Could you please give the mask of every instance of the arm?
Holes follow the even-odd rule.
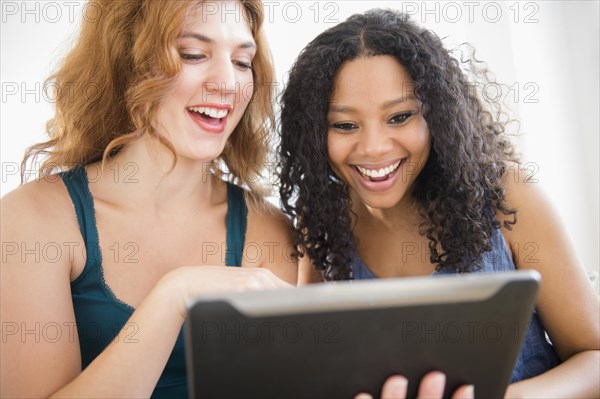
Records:
[[[510,247],[516,267],[520,269],[534,269],[541,273],[542,279],[537,306],[537,310],[557,353],[563,362],[561,365],[537,377],[510,385],[505,397],[562,397],[600,397],[600,381],[597,376],[600,369],[600,329],[599,316],[600,312],[599,299],[594,291],[569,242],[569,238],[556,213],[536,183],[527,182],[525,172],[515,176],[511,176],[507,182],[507,203],[519,210],[517,222],[511,231],[505,231],[505,237]],[[530,248],[536,249],[533,254]]]
[[[26,254],[21,251],[15,253],[13,243],[29,250],[56,244],[60,245],[75,241],[83,245],[75,217],[64,186],[47,182],[41,182],[24,186],[2,199],[2,250],[0,311],[3,335],[0,377],[1,397],[149,397],[164,368],[184,321],[186,300],[199,293],[232,290],[275,288],[289,286],[265,269],[250,269],[204,266],[179,268],[163,277],[140,304],[128,322],[137,325],[136,343],[127,342],[124,338],[129,335],[126,328],[82,373],[79,344],[70,289],[73,269],[86,258],[76,256],[72,259],[64,253],[58,260],[43,255],[43,250]]]
[[[78,339],[70,293],[70,283],[71,261],[64,253],[56,262],[48,262],[48,258],[42,255],[42,248],[55,244],[63,250],[65,243],[75,242],[78,248],[82,248],[81,240],[73,239],[74,235],[69,232],[68,223],[55,219],[57,210],[66,210],[60,201],[55,211],[44,204],[57,201],[55,186],[41,181],[36,183],[47,187],[47,199],[38,196],[31,183],[4,197],[1,204],[1,215],[2,262],[0,272],[0,314],[2,326],[2,347],[0,383],[2,397],[47,397],[74,378],[80,372],[81,364]],[[43,331],[49,325],[60,333],[60,339],[48,340]],[[73,263],[80,262],[79,251],[74,251]]]
[[[185,305],[187,300],[201,293],[237,290],[258,290],[288,287],[288,284],[278,279],[269,270],[206,266],[200,267],[191,266],[178,268],[164,276],[137,308],[128,322],[137,326],[136,343],[127,342],[128,333],[125,327],[118,336],[79,376],[52,396],[54,397],[82,397],[97,398],[128,397],[150,397],[170,355],[185,318]]]

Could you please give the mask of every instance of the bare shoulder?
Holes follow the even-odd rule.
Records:
[[[270,235],[275,234],[279,235],[283,234],[280,238],[287,242],[291,242],[291,224],[289,219],[277,207],[267,200],[258,200],[254,199],[248,201],[248,228],[252,227],[253,232],[258,234],[260,236],[261,234]]]
[[[562,256],[569,257],[569,264],[576,264],[577,260],[573,249],[570,244],[570,238],[563,224],[558,211],[552,203],[544,191],[539,180],[532,176],[531,172],[515,164],[509,164],[509,171],[504,179],[505,195],[505,200],[508,207],[517,210],[516,222],[510,230],[503,230],[506,239],[510,246],[517,267],[526,268],[533,268],[548,267],[555,262],[544,262],[540,265],[539,257],[541,256],[545,259],[558,250],[562,251]]]
[[[3,210],[3,216],[12,216],[20,218],[27,218],[29,216],[39,216],[54,208],[51,204],[55,203],[59,206],[64,205],[67,193],[65,188],[58,176],[52,176],[33,181],[20,186],[3,196],[1,201]]]
[[[507,172],[503,181],[506,191],[507,201],[529,201],[537,199],[542,199],[543,195],[540,186],[540,182],[535,173],[519,164],[511,162],[507,164]]]
[[[541,219],[553,218],[555,222],[559,222],[557,212],[543,191],[537,178],[532,172],[516,163],[507,163],[507,172],[503,179],[503,183],[505,191],[505,202],[507,207],[517,210],[517,223],[513,225],[511,230],[503,229],[503,233],[508,242],[515,240],[514,236],[522,239],[523,235],[527,235],[532,224],[536,224]],[[513,217],[500,214],[499,212],[498,217],[501,222],[506,221],[512,221]]]
[[[573,248],[570,237],[557,210],[543,190],[539,181],[531,176],[530,171],[513,166],[505,181],[506,199],[508,207],[517,209],[517,219],[511,230],[505,235],[517,269],[534,269],[542,275],[542,281],[538,298],[537,309],[560,357],[564,360],[576,353],[586,350],[597,349],[600,329],[598,323],[599,301]],[[571,311],[578,308],[578,312]]]
[[[295,285],[297,281],[297,260],[293,258],[294,248],[292,237],[292,227],[290,221],[277,207],[265,200],[248,200],[248,219],[246,235],[246,241],[243,260],[243,266],[257,267],[265,267],[269,269],[279,277]]]
[[[27,183],[6,194],[1,200],[2,230],[2,243],[6,247],[16,243],[23,247],[28,244],[34,248],[39,248],[42,254],[45,246],[53,255],[59,250],[69,249],[62,244],[74,245],[82,241],[74,208],[67,191],[59,176],[55,175]],[[70,266],[66,258],[61,257],[56,259],[56,264]]]
[[[74,209],[66,188],[60,177],[56,175],[53,175],[27,183],[6,194],[1,200],[2,206],[2,214],[10,219],[19,221],[38,221],[47,224],[50,220],[54,223],[64,221],[69,213],[74,215]],[[55,228],[60,226],[53,225]]]

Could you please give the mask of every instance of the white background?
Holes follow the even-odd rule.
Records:
[[[599,1],[499,1],[495,2],[463,1],[265,1],[267,33],[273,52],[281,88],[292,62],[303,47],[319,33],[354,13],[375,7],[392,8],[410,13],[415,21],[436,32],[450,49],[466,41],[477,49],[477,57],[486,62],[498,81],[507,85],[498,92],[495,86],[488,87],[489,99],[502,99],[512,110],[512,114],[521,121],[520,136],[514,140],[525,163],[557,208],[572,239],[584,267],[591,271],[599,271],[599,91]],[[1,111],[0,118],[2,179],[0,193],[4,194],[18,186],[20,162],[26,147],[45,139],[44,125],[52,115],[52,105],[42,91],[44,80],[68,49],[76,34],[81,17],[86,9],[80,1],[1,1]]]

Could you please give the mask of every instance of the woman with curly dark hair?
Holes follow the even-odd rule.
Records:
[[[296,230],[296,243],[305,263],[300,277],[301,281],[359,279],[456,273],[535,269],[541,273],[543,282],[535,311],[514,370],[507,397],[524,396],[600,396],[598,375],[600,331],[598,299],[579,264],[557,217],[547,201],[514,162],[518,161],[507,137],[507,125],[498,103],[487,108],[474,89],[475,78],[487,81],[487,71],[478,69],[475,62],[454,59],[435,34],[417,26],[400,13],[383,10],[373,10],[353,17],[319,35],[301,53],[291,71],[282,99],[280,156],[282,164],[280,193],[284,210],[293,220]],[[395,376],[394,393],[402,397],[407,381]],[[545,341],[546,330],[553,344]]]
[[[1,233],[2,241],[0,321],[3,339],[0,348],[0,398],[189,398],[183,329],[187,302],[198,294],[289,287],[297,281],[297,264],[282,251],[269,251],[269,256],[248,256],[249,247],[264,253],[268,245],[286,248],[291,242],[287,218],[265,203],[260,186],[251,181],[266,165],[269,128],[273,112],[269,82],[273,81],[273,67],[263,28],[264,8],[260,0],[239,1],[222,8],[209,1],[133,0],[93,0],[87,3],[97,11],[93,19],[83,18],[78,40],[50,81],[55,91],[55,115],[48,125],[49,141],[34,145],[24,156],[24,164],[44,156],[38,180],[26,183],[1,199]],[[33,338],[16,334],[4,335],[6,325],[36,332]],[[19,243],[30,256],[16,250],[4,254]],[[98,89],[96,98],[86,95],[90,86]],[[37,248],[56,248],[48,257]],[[58,89],[70,85],[74,91]],[[44,333],[49,325],[55,333]]]

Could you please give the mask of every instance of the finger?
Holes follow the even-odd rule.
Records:
[[[274,288],[295,288],[295,285],[293,285],[281,279],[273,274],[269,276],[268,275],[268,279],[271,284]]]
[[[239,288],[243,291],[272,290],[291,287],[290,285],[273,274],[268,270],[264,270],[261,268],[248,268],[245,272],[240,275],[240,283]]]
[[[274,288],[291,288],[295,287],[295,286],[281,279],[274,274],[271,270],[264,268],[259,268],[260,272],[266,279],[270,286]]]
[[[406,396],[408,381],[405,377],[401,376],[393,376],[388,378],[384,384],[382,390],[381,399],[404,399]]]
[[[277,280],[276,280],[275,284],[277,288],[296,288],[296,286],[285,281],[276,277]]]
[[[446,378],[444,374],[438,371],[434,371],[427,374],[421,381],[419,388],[418,399],[433,399],[442,398],[443,396],[445,386]]]
[[[366,393],[360,393],[353,398],[355,399],[373,399],[373,398],[370,394]]]
[[[475,397],[474,392],[474,386],[472,385],[464,385],[460,387],[453,393],[452,399],[472,399]]]

